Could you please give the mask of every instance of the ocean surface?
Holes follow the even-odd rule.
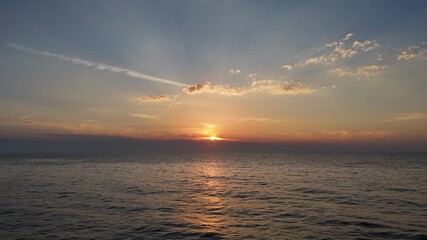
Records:
[[[427,239],[427,154],[311,154],[196,153],[188,154],[0,154],[0,239]]]

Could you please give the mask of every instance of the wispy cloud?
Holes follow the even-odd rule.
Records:
[[[33,123],[33,120],[31,116],[27,115],[26,116],[22,116],[20,119],[21,124],[22,123],[31,124]]]
[[[139,97],[135,97],[134,99],[142,103],[149,103],[164,102],[172,100],[174,100],[179,96],[175,95],[149,95],[151,96]]]
[[[130,116],[142,118],[153,120],[159,120],[159,117],[157,116],[150,115],[146,114],[134,113],[129,113],[128,115]]]
[[[353,33],[348,33],[343,39],[343,41],[347,41],[351,39],[354,35]]]
[[[233,88],[225,86],[215,85],[214,85],[209,82],[205,82],[205,83],[196,84],[192,86],[183,89],[184,92],[188,94],[212,93],[229,96],[241,96],[245,94],[246,94],[246,90],[242,88]]]
[[[340,130],[329,130],[325,131],[321,131],[319,134],[325,139],[331,138],[336,139],[344,140],[359,139],[378,139],[385,138],[390,136],[394,133],[393,132],[388,130],[366,130],[360,131]]]
[[[403,61],[407,60],[416,59],[427,60],[427,48],[426,43],[422,43],[421,45],[416,45],[410,46],[400,52],[399,53],[396,58],[397,58],[398,61]]]
[[[306,94],[310,94],[315,93],[316,89],[302,83],[296,82],[292,82],[286,81],[284,82],[276,80],[257,80],[253,81],[248,91],[258,93],[264,93],[276,95],[289,95]]]
[[[305,59],[300,65],[304,66],[314,64],[324,64],[326,65],[331,64],[343,59],[350,58],[355,56],[361,52],[368,52],[373,50],[379,46],[376,40],[366,40],[361,42],[356,40],[355,42],[350,41],[354,35],[352,33],[348,33],[344,38],[337,42],[333,42],[325,44],[325,46],[317,50],[313,56]]]
[[[385,68],[385,66],[375,65],[371,65],[367,66],[364,66],[358,67],[354,69],[342,67],[335,68],[330,70],[329,72],[337,75],[340,77],[353,77],[359,79],[375,79],[379,77],[383,72]]]
[[[285,69],[289,71],[294,67],[291,65],[284,65],[280,68]]]
[[[266,118],[258,117],[236,117],[232,118],[226,119],[227,121],[231,121],[239,123],[277,123],[281,121],[277,119]]]
[[[241,72],[241,70],[237,69],[233,69],[229,70],[229,71],[232,76],[235,75],[242,73]]]
[[[290,82],[288,81],[284,82],[276,80],[253,80],[250,86],[246,87],[239,87],[235,88],[231,87],[218,85],[214,85],[209,82],[206,82],[202,84],[197,84],[183,89],[184,92],[188,94],[196,94],[207,93],[223,95],[230,96],[240,96],[252,93],[259,93],[277,95],[287,95],[306,94],[310,94],[315,93],[316,89],[298,82]]]
[[[427,113],[423,113],[422,112],[418,113],[406,113],[393,117],[388,120],[390,122],[406,121],[419,120],[427,120]]]
[[[27,47],[13,43],[6,43],[6,47],[7,46],[14,49],[32,53],[35,54],[57,59],[79,65],[83,65],[85,66],[94,68],[98,70],[104,70],[109,71],[115,73],[121,73],[133,78],[141,79],[154,82],[161,83],[178,86],[187,86],[189,85],[178,82],[157,77],[148,75],[137,71],[125,68],[103,64],[79,58],[71,57],[64,55],[43,51]]]

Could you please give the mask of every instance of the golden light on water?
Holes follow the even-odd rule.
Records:
[[[195,195],[196,197],[193,201],[198,204],[203,211],[192,215],[188,220],[194,224],[201,226],[205,229],[206,232],[220,232],[223,226],[231,221],[230,217],[224,214],[226,206],[226,198],[224,198],[224,193],[228,191],[228,186],[223,182],[222,178],[225,173],[222,168],[222,165],[215,159],[207,159],[196,166],[195,172],[201,173],[201,177],[197,183],[200,183],[199,190],[202,190],[202,194]]]

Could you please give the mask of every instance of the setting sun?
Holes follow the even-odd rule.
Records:
[[[217,141],[222,140],[222,139],[216,136],[211,136],[206,139],[213,141]]]

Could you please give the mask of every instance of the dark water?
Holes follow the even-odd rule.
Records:
[[[427,154],[229,154],[140,155],[72,154],[16,155],[0,155],[0,239],[232,239],[427,239]]]

